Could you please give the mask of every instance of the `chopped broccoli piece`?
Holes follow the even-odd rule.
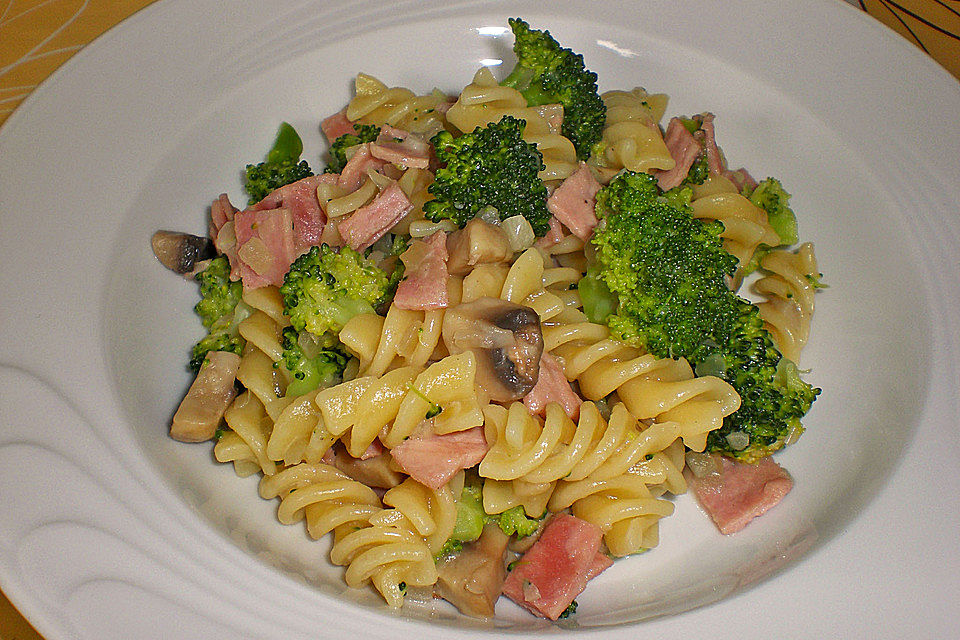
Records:
[[[517,535],[518,538],[523,538],[536,532],[539,526],[541,518],[531,518],[526,515],[523,506],[518,505],[501,513],[497,517],[497,522],[502,531],[508,535]]]
[[[578,606],[577,600],[573,600],[564,611],[559,614],[558,619],[565,619],[571,616],[576,613]]]
[[[246,180],[244,187],[250,197],[249,203],[253,204],[260,201],[275,189],[313,175],[308,163],[299,159],[303,149],[300,137],[292,126],[283,121],[280,126],[277,136],[264,162],[254,165],[247,165],[245,171]]]
[[[597,194],[597,210],[601,220],[591,241],[595,246],[598,276],[619,299],[619,307],[605,320],[615,338],[644,348],[657,357],[685,357],[700,373],[706,369],[730,383],[742,398],[741,408],[726,418],[722,427],[708,435],[708,449],[748,462],[771,454],[801,432],[800,419],[806,414],[819,391],[801,380],[795,368],[784,361],[763,326],[757,307],[732,292],[724,280],[736,270],[737,260],[722,248],[721,223],[696,220],[686,206],[673,206],[662,195],[653,176],[625,171]]]
[[[770,224],[779,237],[781,245],[792,245],[799,241],[796,216],[789,206],[790,194],[784,190],[779,180],[768,177],[749,193],[744,194],[757,206],[766,212]]]
[[[437,171],[435,181],[428,189],[435,199],[424,204],[425,215],[434,222],[449,218],[461,227],[486,207],[494,207],[502,220],[520,214],[529,221],[536,235],[543,236],[549,229],[550,214],[546,207],[547,191],[538,175],[543,166],[542,156],[534,144],[527,143],[522,138],[525,121],[505,115],[500,121],[455,138],[448,131],[441,131],[431,139],[439,161],[445,165]]]
[[[332,144],[330,149],[331,161],[324,170],[325,173],[341,173],[347,162],[346,151],[347,148],[361,144],[375,141],[379,135],[381,128],[375,125],[353,124],[356,134],[344,134],[336,138]]]
[[[706,153],[702,151],[690,168],[684,182],[687,184],[693,184],[700,185],[704,183],[709,176],[709,165]]]
[[[515,37],[514,50],[517,57],[517,65],[501,84],[518,89],[531,106],[558,103],[563,106],[564,114],[561,131],[574,145],[581,160],[589,159],[591,148],[601,139],[606,117],[606,108],[598,92],[597,75],[585,68],[583,56],[563,47],[546,31],[531,30],[528,23],[518,18],[508,20]]]
[[[301,395],[318,388],[326,388],[341,382],[349,357],[329,333],[319,338],[308,332],[299,333],[294,327],[285,327],[282,332],[281,345],[283,349],[280,363],[293,378],[286,388],[286,396],[292,397]]]
[[[249,308],[241,302],[242,286],[239,281],[229,281],[230,267],[227,257],[221,255],[211,261],[206,269],[196,274],[195,279],[199,282],[201,298],[194,308],[208,334],[193,347],[189,364],[191,370],[198,372],[208,352],[213,351],[225,351],[240,354],[245,342],[236,329],[240,322],[250,314]]]
[[[359,253],[347,246],[337,251],[325,245],[315,246],[295,260],[286,276],[280,290],[284,303],[284,312],[290,317],[292,326],[299,332],[306,331],[318,336],[328,333],[339,334],[345,323],[354,316],[363,313],[373,313],[376,306],[385,301],[389,285],[388,275]]]
[[[461,542],[468,542],[478,539],[482,532],[486,516],[482,506],[481,486],[477,484],[469,485],[464,486],[457,504],[457,519],[451,538]]]

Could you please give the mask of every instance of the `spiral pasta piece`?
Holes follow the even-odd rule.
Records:
[[[441,408],[440,414],[433,418],[432,429],[439,434],[468,429],[483,424],[481,403],[475,382],[476,362],[473,353],[469,351],[442,359],[421,372],[416,367],[404,367],[390,371],[380,377],[364,376],[321,391],[317,395],[316,399],[325,429],[333,436],[342,440],[353,457],[359,458],[377,437],[388,448],[393,448],[413,434],[433,408]]]
[[[601,97],[607,108],[607,115],[601,141],[601,152],[594,155],[589,162],[604,169],[604,174],[611,176],[623,169],[642,173],[654,169],[668,170],[674,167],[675,162],[663,139],[658,123],[665,107],[665,100],[656,99],[639,88],[632,91],[612,91],[604,93]]]
[[[224,433],[213,449],[218,462],[233,462],[237,475],[246,476],[259,471],[266,475],[273,475],[277,470],[276,464],[266,453],[267,442],[272,428],[272,422],[259,399],[248,390],[237,397],[225,411],[224,418],[231,431]]]
[[[444,309],[421,311],[403,309],[391,304],[385,317],[374,314],[362,314],[355,316],[345,325],[340,334],[340,340],[360,362],[359,375],[364,376],[381,376],[386,372],[400,366],[424,367],[439,346],[444,313]]]
[[[578,381],[582,396],[595,402],[615,392],[633,416],[639,419],[654,419],[658,422],[677,422],[680,426],[680,435],[688,448],[701,452],[705,448],[707,433],[722,426],[723,418],[739,408],[740,398],[731,385],[714,376],[694,377],[692,369],[685,359],[661,359],[611,338],[606,327],[587,322],[544,327],[544,348],[553,352],[562,362],[567,380]]]
[[[760,266],[767,274],[754,283],[754,290],[766,299],[757,305],[762,319],[773,340],[783,355],[794,362],[798,361],[802,350],[808,339],[814,308],[814,297],[818,286],[819,272],[812,243],[803,243],[794,253],[786,249],[772,251],[761,259]]]
[[[450,99],[439,91],[435,91],[427,95],[419,96],[409,89],[401,87],[389,87],[379,80],[367,74],[359,73],[355,80],[355,96],[347,106],[346,115],[347,119],[354,122],[379,126],[387,125],[415,133],[427,138],[444,129],[447,123],[441,106],[449,104]]]
[[[433,556],[439,553],[453,532],[457,517],[457,501],[463,486],[463,472],[460,472],[439,490],[431,489],[411,478],[407,478],[399,485],[388,490],[383,497],[383,503],[395,509],[397,515],[402,515],[408,528],[422,536]]]
[[[692,215],[699,219],[720,221],[725,228],[720,235],[724,241],[724,248],[736,257],[741,268],[747,265],[760,245],[777,246],[780,241],[778,235],[769,223],[767,214],[739,192],[733,183],[721,176],[713,176],[695,188],[691,208]]]
[[[350,529],[366,524],[369,518],[382,510],[380,498],[371,488],[350,478],[331,465],[321,463],[317,464],[303,463],[282,470],[273,476],[264,476],[260,482],[259,489],[262,499],[280,498],[277,515],[279,521],[284,524],[292,524],[305,520],[308,533],[312,538],[317,539],[334,530]]]

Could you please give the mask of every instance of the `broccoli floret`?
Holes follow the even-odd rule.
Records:
[[[341,382],[349,358],[337,341],[328,333],[319,339],[309,332],[299,333],[294,327],[285,327],[282,332],[281,345],[283,349],[280,363],[292,378],[286,389],[286,397],[299,396],[318,388],[326,388]]]
[[[495,208],[502,220],[520,214],[528,220],[536,235],[543,236],[549,229],[550,214],[546,207],[547,191],[537,174],[544,168],[541,154],[534,145],[522,140],[525,121],[506,115],[498,122],[455,138],[448,131],[441,131],[431,139],[439,161],[445,165],[437,170],[435,181],[428,189],[435,199],[424,204],[425,215],[434,222],[449,218],[462,227],[487,206]]]
[[[376,140],[381,130],[378,126],[372,125],[354,124],[353,127],[357,134],[344,134],[336,138],[332,144],[330,149],[331,161],[324,170],[325,173],[341,173],[347,162],[346,151],[347,148]]]
[[[540,523],[540,518],[531,518],[526,515],[523,506],[518,505],[499,514],[496,518],[497,523],[503,532],[508,535],[515,535],[519,538],[523,538],[536,532]]]
[[[301,139],[294,128],[284,121],[280,126],[277,136],[264,162],[254,165],[247,165],[245,171],[246,180],[244,187],[250,197],[249,203],[253,204],[260,201],[275,189],[314,175],[307,161],[299,161],[303,148]]]
[[[722,248],[721,223],[695,220],[687,207],[670,204],[657,189],[655,177],[625,171],[597,194],[597,211],[602,220],[591,240],[596,248],[597,276],[618,299],[617,311],[605,319],[615,338],[644,348],[657,357],[685,357],[700,374],[710,372],[729,382],[741,397],[741,408],[724,420],[723,426],[708,436],[708,449],[745,461],[754,461],[782,447],[787,440],[800,434],[800,423],[819,391],[801,380],[795,368],[783,360],[764,327],[756,306],[732,292],[724,280],[735,272],[737,260]]]
[[[200,285],[201,300],[194,307],[203,325],[208,331],[208,335],[203,338],[193,347],[189,364],[191,370],[198,372],[208,351],[227,351],[240,355],[245,342],[236,329],[241,321],[249,315],[249,309],[241,302],[242,286],[239,281],[231,282],[229,278],[230,266],[227,257],[221,255],[211,261],[207,268],[194,276]]]
[[[363,313],[374,313],[375,307],[385,301],[389,285],[388,275],[358,252],[348,247],[336,251],[325,245],[315,246],[295,260],[285,278],[280,290],[284,303],[284,312],[290,317],[292,326],[298,331],[307,331],[318,337],[326,333],[339,334],[345,323],[354,316]]]
[[[789,206],[789,200],[791,196],[783,187],[779,180],[769,177],[759,183],[757,187],[750,192],[744,193],[754,204],[766,212],[770,224],[779,237],[781,245],[792,245],[799,241],[796,216]]]
[[[601,139],[606,117],[606,108],[598,93],[597,74],[585,69],[583,56],[563,47],[546,31],[531,30],[527,22],[517,18],[508,20],[515,37],[514,50],[518,60],[516,67],[500,84],[518,89],[531,106],[558,103],[563,106],[564,114],[561,131],[574,145],[581,160],[589,159],[591,148]]]
[[[558,619],[564,619],[568,618],[576,613],[578,606],[577,600],[573,600],[569,606],[558,616]]]

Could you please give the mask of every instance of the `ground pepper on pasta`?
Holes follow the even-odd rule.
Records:
[[[246,166],[247,207],[241,210],[223,193],[211,204],[209,238],[163,231],[154,235],[153,249],[164,265],[202,285],[197,311],[208,333],[190,353],[196,375],[169,427],[172,438],[189,442],[213,441],[216,461],[232,464],[238,476],[260,474],[260,497],[277,501],[280,524],[304,523],[310,538],[333,537],[330,561],[342,567],[350,588],[375,588],[394,609],[414,590],[447,600],[468,616],[493,617],[501,594],[536,615],[552,619],[575,615],[577,596],[616,559],[656,548],[662,520],[674,512],[674,498],[691,488],[723,533],[736,531],[784,498],[793,481],[768,455],[799,438],[802,418],[819,391],[802,380],[796,363],[809,336],[815,293],[823,287],[811,243],[800,244],[788,194],[778,180],[755,181],[745,169],[730,169],[716,141],[713,113],[665,118],[669,98],[638,88],[600,92],[583,58],[519,19],[510,19],[518,65],[500,81],[485,67],[457,93],[394,87],[360,72],[351,102],[319,123],[331,150],[325,169],[315,174],[298,133],[284,122],[263,161]],[[740,295],[752,281],[757,305]]]

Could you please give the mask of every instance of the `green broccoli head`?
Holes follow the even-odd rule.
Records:
[[[515,535],[519,538],[523,538],[536,532],[539,527],[540,522],[540,518],[531,518],[526,515],[523,506],[518,505],[501,513],[497,518],[498,525],[505,534],[510,535]]]
[[[722,248],[719,222],[705,223],[692,217],[688,207],[669,202],[660,192],[652,175],[624,172],[597,194],[597,210],[601,220],[592,241],[596,248],[596,276],[618,300],[617,310],[605,319],[612,333],[619,340],[645,348],[658,357],[685,357],[700,375],[714,374],[730,383],[741,396],[741,409],[726,418],[722,427],[709,435],[707,448],[748,462],[768,455],[799,434],[800,422],[819,391],[801,380],[796,370],[785,364],[764,327],[758,308],[729,290],[725,279],[735,271],[737,260]]]
[[[208,267],[194,276],[200,285],[201,300],[193,308],[200,318],[205,328],[209,329],[224,317],[232,313],[242,296],[242,285],[240,281],[229,281],[231,269],[227,256],[221,255],[211,260]]]
[[[284,121],[280,126],[277,136],[264,162],[254,165],[247,165],[245,171],[245,189],[250,197],[249,203],[253,204],[260,201],[274,190],[313,175],[308,163],[299,159],[302,152],[302,140],[293,127]]]
[[[325,245],[315,246],[295,260],[286,276],[280,290],[284,303],[284,311],[290,317],[292,326],[298,331],[307,331],[318,337],[328,332],[338,334],[349,319],[361,313],[373,313],[376,307],[385,300],[389,287],[389,276],[358,252],[348,246],[336,251]]]
[[[546,206],[547,190],[537,175],[544,167],[541,154],[534,145],[522,140],[525,121],[506,115],[500,121],[455,138],[448,131],[441,131],[431,139],[438,159],[443,165],[436,173],[435,181],[428,189],[435,199],[424,204],[425,216],[434,221],[449,219],[462,227],[488,205],[497,210],[502,220],[519,214],[528,220],[536,235],[543,236],[549,229],[550,214]]]
[[[242,286],[239,281],[230,282],[230,267],[227,257],[222,255],[213,259],[206,268],[195,276],[200,285],[201,299],[194,308],[208,334],[193,347],[189,366],[193,371],[198,372],[208,351],[226,351],[240,355],[245,341],[239,335],[237,329],[239,322],[249,315],[249,308],[241,302]]]
[[[325,173],[341,173],[347,162],[346,149],[361,144],[375,141],[379,135],[381,128],[377,126],[373,125],[354,124],[353,127],[357,134],[344,134],[336,138],[332,144],[330,149],[331,161],[324,170]]]
[[[282,331],[281,345],[283,350],[279,364],[290,374],[291,380],[286,389],[286,396],[299,396],[318,388],[326,388],[341,382],[349,358],[337,341],[328,333],[319,339],[309,332],[299,333],[294,327],[285,327]]]
[[[791,196],[783,187],[779,180],[769,177],[759,183],[757,187],[748,193],[744,193],[754,204],[766,212],[770,224],[779,237],[781,245],[792,245],[799,241],[797,221],[795,214],[789,206],[789,200]]]
[[[573,142],[581,161],[590,157],[592,147],[600,141],[606,120],[606,108],[598,93],[597,75],[585,68],[583,56],[563,47],[546,31],[532,30],[526,22],[517,17],[508,21],[515,37],[514,50],[518,60],[515,68],[501,84],[518,89],[525,97],[529,105],[537,105],[557,103],[563,105],[564,115],[561,133]]]

